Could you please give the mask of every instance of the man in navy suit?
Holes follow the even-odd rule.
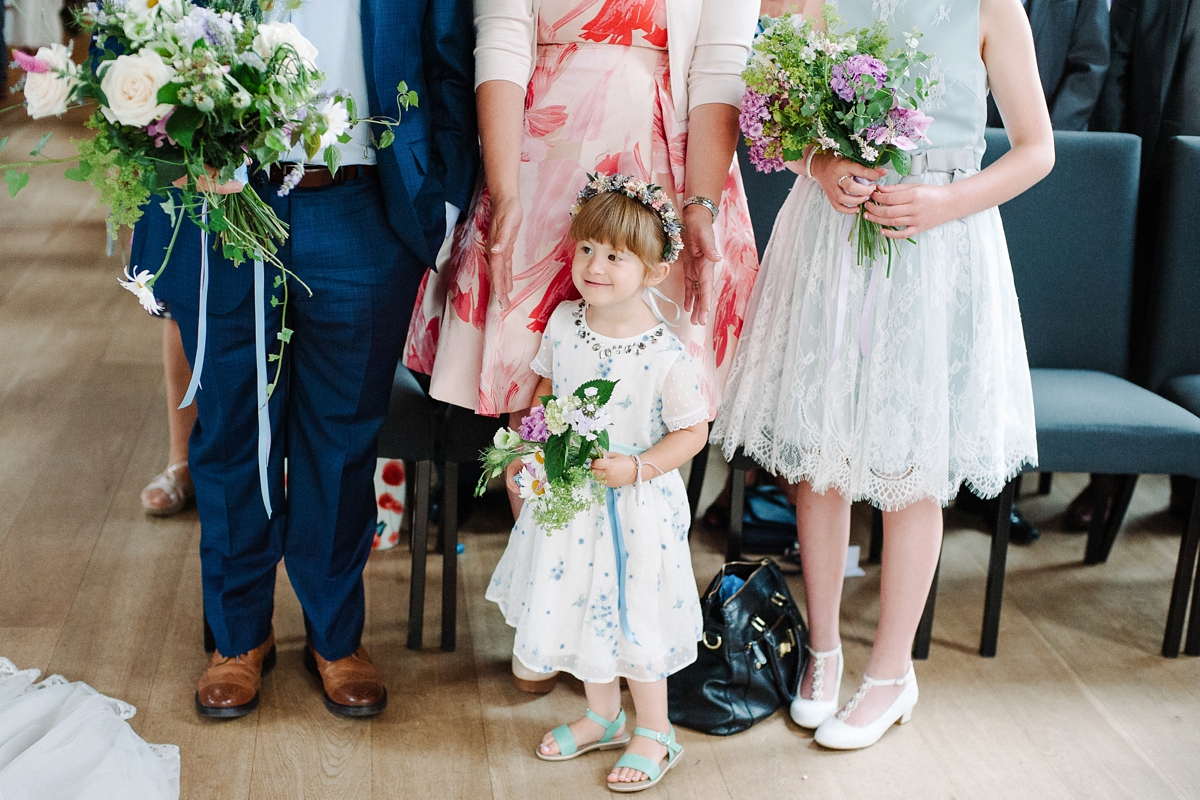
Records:
[[[397,85],[404,80],[420,103],[404,112],[392,146],[377,150],[364,124],[353,130],[350,144],[340,144],[343,166],[331,175],[319,154],[296,188],[282,197],[279,189],[290,164],[259,175],[251,182],[289,229],[289,237],[277,256],[313,293],[289,279],[286,323],[270,295],[282,300],[282,289],[267,281],[265,296],[255,297],[252,263],[234,266],[210,252],[211,281],[205,318],[207,333],[189,458],[201,523],[201,553],[205,611],[217,647],[199,682],[194,703],[202,716],[224,718],[248,715],[258,704],[261,675],[274,664],[273,604],[276,567],[282,559],[305,614],[307,664],[322,680],[326,708],[342,717],[378,714],[386,705],[387,693],[361,642],[364,620],[363,571],[373,538],[376,509],[373,490],[377,435],[387,410],[392,379],[421,278],[472,192],[478,164],[473,87],[471,0],[310,0],[287,16],[316,47],[328,89],[343,88],[374,117],[398,118]],[[187,222],[155,290],[179,323],[187,356],[196,370],[199,314],[200,231]],[[283,327],[292,330],[278,382],[267,404],[271,434],[267,463],[269,515],[260,489],[256,311],[261,308],[271,352]],[[134,263],[156,268],[171,234],[168,218],[151,205],[135,236]],[[302,151],[289,157],[304,163]]]
[[[1107,0],[1023,0],[1032,29],[1039,72],[1054,130],[1085,130],[1098,100],[1109,64],[1109,13]],[[989,95],[988,108],[988,126],[1003,127],[998,110]]]

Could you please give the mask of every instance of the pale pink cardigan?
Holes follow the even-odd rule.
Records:
[[[666,0],[668,40],[672,92],[677,119],[685,121],[691,108],[708,103],[723,103],[739,108],[744,88],[741,73],[748,59],[759,8],[759,0]],[[476,43],[475,85],[492,80],[506,80],[526,88],[531,77],[536,57],[536,23],[540,0],[474,0]]]

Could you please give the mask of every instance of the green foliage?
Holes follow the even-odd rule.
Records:
[[[23,187],[28,184],[30,177],[29,173],[12,169],[5,171],[5,180],[7,185],[10,198],[14,198]]]
[[[53,134],[52,132],[47,132],[41,136],[38,142],[29,154],[31,157],[35,157],[39,156],[46,145],[51,138]]]

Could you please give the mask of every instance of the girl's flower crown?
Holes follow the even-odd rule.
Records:
[[[684,247],[681,235],[682,226],[671,201],[662,187],[617,173],[609,175],[598,173],[588,175],[589,181],[579,193],[576,203],[571,210],[571,219],[575,218],[585,204],[598,195],[608,192],[618,192],[647,206],[659,216],[667,242],[662,255],[663,262],[675,262]]]

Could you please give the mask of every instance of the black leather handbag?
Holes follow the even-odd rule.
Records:
[[[716,735],[728,735],[742,731],[794,700],[807,657],[807,629],[778,565],[769,558],[753,562],[727,562],[715,576],[701,599],[704,628],[696,662],[668,678],[670,720],[675,724]]]

